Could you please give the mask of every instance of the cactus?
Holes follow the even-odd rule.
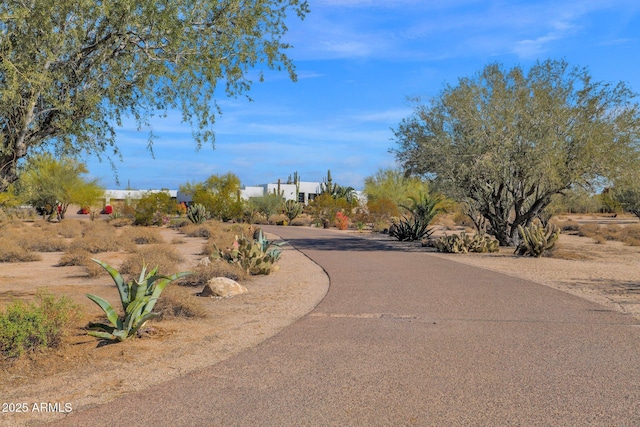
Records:
[[[200,224],[205,222],[208,216],[206,209],[202,204],[196,203],[190,205],[187,210],[187,216],[190,221],[195,224]]]
[[[478,253],[497,252],[499,249],[499,245],[498,241],[485,235],[477,234],[472,238],[462,231],[459,236],[457,233],[450,236],[444,236],[437,240],[434,244],[438,252],[449,253],[463,253],[474,252]]]
[[[544,252],[552,249],[557,241],[559,237],[560,230],[555,225],[549,224],[545,227],[534,224],[527,227],[518,226],[518,230],[520,238],[520,242],[514,253],[518,255],[538,257],[542,256]]]
[[[287,200],[284,206],[285,215],[289,218],[289,224],[299,215],[302,213],[303,208],[302,204],[294,200]]]
[[[239,238],[237,236],[231,248],[226,250],[220,250],[214,245],[214,250],[212,254],[212,259],[223,260],[238,265],[248,273],[254,275],[262,274],[267,275],[271,272],[277,270],[278,266],[274,265],[281,256],[281,251],[278,247],[282,244],[276,244],[267,240],[264,236],[261,230],[258,230],[256,239],[250,240],[243,236]]]

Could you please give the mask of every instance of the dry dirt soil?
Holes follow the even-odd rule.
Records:
[[[13,298],[30,299],[39,288],[58,295],[67,295],[82,306],[84,316],[62,349],[43,354],[32,360],[23,360],[0,372],[0,395],[3,403],[28,403],[30,411],[22,414],[0,413],[0,426],[37,425],[64,415],[53,413],[38,413],[31,410],[33,404],[50,403],[69,404],[74,411],[104,402],[129,392],[136,391],[197,369],[209,369],[212,365],[268,338],[313,309],[327,292],[329,283],[322,269],[298,252],[285,246],[280,270],[269,276],[254,277],[244,283],[250,293],[230,299],[209,299],[194,296],[201,289],[181,288],[181,292],[189,293],[205,306],[209,317],[199,320],[171,320],[154,323],[152,335],[120,344],[102,345],[95,339],[86,335],[83,325],[100,317],[100,310],[83,295],[89,291],[116,303],[116,290],[109,276],[88,279],[82,267],[55,267],[62,253],[42,253],[42,261],[0,265],[0,308]],[[433,255],[527,279],[568,292],[601,304],[604,308],[640,318],[640,247],[610,241],[605,244],[597,244],[590,238],[562,234],[554,257],[532,258],[513,256],[513,249],[503,248],[496,254],[437,254]],[[166,242],[178,237],[185,242],[174,245],[186,259],[180,270],[187,270],[198,262],[204,239],[186,237],[171,229],[162,229]],[[578,222],[619,223],[638,221],[581,216],[566,218]],[[118,265],[123,255],[119,253],[99,254],[104,261]],[[404,243],[392,242],[412,250],[428,250]],[[362,233],[363,237],[389,240],[384,236]]]

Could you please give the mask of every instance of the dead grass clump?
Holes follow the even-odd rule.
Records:
[[[74,239],[71,245],[75,247],[80,247],[93,254],[103,252],[118,251],[123,248],[123,244],[118,236],[114,227],[103,221],[94,221],[92,222],[87,222],[84,224],[84,229],[81,237]]]
[[[623,229],[620,225],[614,224],[610,224],[600,229],[600,232],[605,239],[613,241],[619,241],[623,240]]]
[[[600,228],[598,224],[589,223],[591,224],[586,224],[580,225],[578,232],[579,237],[580,236],[587,237],[594,237],[595,235],[599,234],[599,230]]]
[[[186,286],[193,287],[204,286],[211,279],[217,277],[225,277],[237,281],[244,281],[247,277],[246,272],[238,266],[222,261],[217,261],[207,265],[199,265],[191,270],[192,274],[178,280],[176,283],[181,286]]]
[[[107,273],[103,268],[93,261],[90,253],[83,248],[76,247],[68,250],[61,257],[58,266],[81,266],[85,268],[88,276],[92,278],[101,275],[106,275]]]
[[[68,243],[63,238],[59,237],[57,231],[49,227],[45,227],[40,230],[25,230],[21,233],[19,243],[24,248],[29,251],[44,252],[55,252],[64,251],[67,249]]]
[[[626,244],[632,246],[640,246],[640,224],[630,224],[625,227],[622,236],[622,241]]]
[[[592,237],[594,243],[599,244],[606,244],[607,240],[607,239],[604,235],[600,234],[597,234]]]
[[[189,237],[195,237],[206,238],[208,239],[211,235],[211,230],[209,226],[205,224],[190,224],[180,228],[180,231]]]
[[[147,271],[153,268],[158,267],[159,274],[167,275],[171,275],[178,272],[177,269],[178,264],[183,261],[182,257],[174,248],[167,244],[161,244],[159,245],[150,245],[138,248],[124,261],[120,268],[120,273],[130,275],[137,279],[144,265],[147,265]]]
[[[0,242],[0,262],[12,263],[17,262],[26,262],[37,261],[41,260],[40,255],[30,252],[23,247],[11,241],[7,241],[3,239],[4,241]]]
[[[120,217],[107,220],[109,224],[114,227],[119,228],[131,225],[133,224],[133,220],[131,218],[122,216],[124,217]]]
[[[83,228],[80,220],[71,219],[67,219],[57,224],[56,229],[58,235],[64,238],[75,238],[81,236]]]
[[[580,228],[580,224],[574,221],[561,221],[563,222],[557,221],[559,222],[554,222],[560,229],[562,232],[569,233],[575,233],[579,232]]]
[[[153,311],[159,313],[159,320],[166,320],[176,318],[203,318],[207,317],[207,310],[198,299],[189,289],[181,288],[170,284],[163,292],[157,302]]]
[[[136,244],[142,245],[145,244],[151,244],[164,243],[164,240],[157,229],[145,227],[133,227],[128,229],[126,233],[126,238],[129,239]]]

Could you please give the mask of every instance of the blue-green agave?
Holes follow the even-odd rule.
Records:
[[[88,335],[104,339],[122,341],[134,336],[141,327],[149,320],[159,315],[152,311],[161,293],[168,284],[175,280],[192,273],[186,272],[177,273],[168,277],[157,274],[157,267],[146,274],[146,265],[143,266],[139,279],[127,283],[116,269],[103,262],[96,259],[91,260],[103,267],[112,277],[118,289],[125,317],[120,317],[110,303],[96,295],[86,294],[86,296],[102,308],[111,324],[95,323],[90,323]]]

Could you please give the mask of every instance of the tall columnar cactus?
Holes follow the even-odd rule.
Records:
[[[195,224],[200,224],[205,222],[208,217],[207,211],[203,204],[196,203],[190,205],[187,210],[187,216],[190,221]]]
[[[284,207],[285,214],[289,220],[288,224],[290,225],[293,220],[302,213],[303,208],[302,204],[294,200],[287,200]]]
[[[527,227],[518,226],[518,230],[520,237],[520,243],[514,252],[518,255],[524,255],[528,256],[539,257],[545,252],[553,248],[559,237],[560,230],[555,225],[549,224],[545,227],[534,224]]]

